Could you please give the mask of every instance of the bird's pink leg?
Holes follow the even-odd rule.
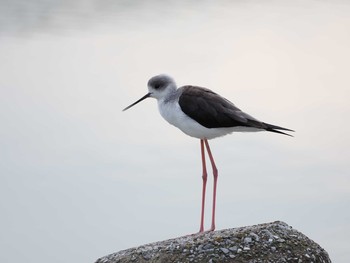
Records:
[[[203,232],[204,230],[204,219],[205,201],[205,195],[206,191],[207,175],[206,165],[205,154],[204,145],[204,141],[202,138],[200,141],[201,148],[202,166],[202,177],[203,181],[202,196],[202,200],[201,217],[200,228],[199,232]]]
[[[216,200],[216,191],[217,185],[218,171],[214,161],[214,159],[211,152],[208,141],[205,139],[204,138],[204,142],[205,144],[207,149],[208,155],[210,159],[212,167],[214,179],[213,192],[213,201],[212,214],[212,218],[211,231],[215,230],[215,218]]]

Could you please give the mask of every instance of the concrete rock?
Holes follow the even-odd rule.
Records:
[[[97,260],[96,263],[133,263],[137,262],[158,263],[217,262],[224,263],[228,262],[237,263],[263,263],[296,262],[331,263],[328,253],[316,243],[301,233],[289,226],[283,222],[277,221],[275,222],[238,228],[226,229],[217,231],[201,233],[158,242],[124,250],[108,255]]]

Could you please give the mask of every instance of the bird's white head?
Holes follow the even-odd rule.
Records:
[[[165,98],[176,90],[177,87],[175,82],[171,77],[167,75],[162,74],[152,77],[148,82],[148,88],[150,95],[150,97],[156,98],[157,100]]]
[[[145,99],[149,97],[155,98],[158,100],[165,99],[175,92],[177,88],[175,81],[169,76],[164,74],[163,74],[152,77],[148,82],[148,87],[149,93],[148,93],[137,101],[130,105],[124,109],[122,110],[124,111],[130,108]]]

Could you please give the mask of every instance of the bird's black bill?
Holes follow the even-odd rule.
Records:
[[[123,109],[124,112],[126,110],[137,104],[143,100],[149,97],[150,97],[151,93],[147,93],[147,94],[135,102]]]

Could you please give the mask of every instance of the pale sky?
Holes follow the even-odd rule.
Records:
[[[350,126],[348,122],[350,89],[349,71],[350,51],[350,4],[346,1],[331,1],[207,1],[201,4],[181,1],[144,4],[140,1],[129,2],[59,1],[42,2],[0,1],[0,124],[0,232],[1,262],[57,262],[91,262],[104,255],[134,246],[184,235],[198,231],[200,218],[201,170],[199,140],[187,136],[161,118],[155,100],[149,99],[123,113],[123,108],[147,93],[147,79],[159,73],[170,74],[179,85],[191,84],[209,88],[229,99],[244,111],[260,120],[296,130],[295,138],[269,133],[237,133],[209,141],[219,170],[217,209],[217,229],[229,228],[282,220],[305,234],[326,249],[334,262],[350,262],[349,242],[350,226]],[[207,197],[206,228],[210,228],[211,187],[212,179],[210,174]]]

